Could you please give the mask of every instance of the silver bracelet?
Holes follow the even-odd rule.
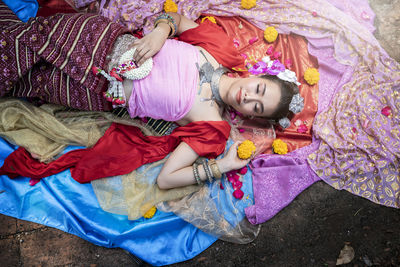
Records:
[[[198,165],[196,162],[192,165],[194,177],[198,185],[201,185],[202,183],[202,181],[201,181],[198,169]]]
[[[213,177],[211,173],[211,171],[208,164],[207,159],[204,159],[202,162],[203,167],[206,174],[206,176],[209,182],[212,183],[213,181]]]

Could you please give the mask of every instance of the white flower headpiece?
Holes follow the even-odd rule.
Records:
[[[302,85],[301,84],[297,79],[295,72],[285,68],[283,64],[276,60],[275,61],[271,60],[269,56],[266,56],[261,60],[266,63],[269,69],[273,68],[275,66],[274,70],[267,71],[266,72],[272,75],[275,75],[282,80],[294,83],[298,86]],[[277,74],[272,74],[276,72],[273,71],[276,70]]]

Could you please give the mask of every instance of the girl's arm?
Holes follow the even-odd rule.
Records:
[[[196,180],[193,173],[193,169],[192,165],[199,156],[190,146],[183,142],[181,142],[175,150],[171,154],[165,163],[157,179],[157,183],[160,189],[167,189],[196,184]],[[235,142],[231,147],[228,152],[223,158],[216,161],[220,171],[223,173],[241,168],[248,164],[250,160],[242,160],[237,157],[237,148],[240,142]],[[198,169],[200,178],[203,182],[207,180],[206,174],[202,165],[199,163]]]
[[[161,22],[158,23],[156,28],[154,28],[152,32],[146,35],[142,38],[135,41],[132,46],[137,48],[134,55],[134,59],[139,66],[149,58],[156,54],[161,48],[170,34],[172,30],[170,26],[167,23]],[[175,21],[177,26],[176,36],[183,32],[189,29],[194,28],[198,26],[198,24],[191,20],[179,14],[170,12],[166,13],[173,17]]]

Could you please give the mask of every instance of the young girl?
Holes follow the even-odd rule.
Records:
[[[199,26],[195,22],[175,13],[162,14],[155,22],[155,29],[141,39],[134,40],[127,30],[101,16],[85,14],[60,14],[47,18],[33,18],[26,24],[19,21],[6,6],[2,3],[0,22],[3,53],[0,67],[4,70],[0,77],[0,95],[33,98],[38,98],[47,102],[60,104],[83,110],[110,110],[112,105],[104,99],[103,94],[115,81],[114,77],[110,83],[92,71],[93,67],[109,73],[104,75],[110,79],[111,70],[118,68],[121,55],[134,48],[132,62],[137,63],[139,69],[152,57],[153,63],[151,71],[146,77],[137,80],[125,78],[122,84],[124,100],[131,117],[149,117],[177,122],[180,126],[190,126],[193,122],[214,124],[223,122],[221,115],[224,108],[231,107],[245,116],[280,119],[288,116],[289,110],[297,112],[302,108],[302,99],[297,93],[296,80],[285,78],[281,79],[279,75],[243,78],[230,77],[211,54],[203,48],[168,38]],[[164,166],[157,180],[158,187],[165,189],[199,183],[213,177],[220,177],[222,173],[238,169],[246,165],[250,160],[240,160],[236,155],[237,143],[233,145],[225,157],[219,160],[202,163],[204,168],[200,168],[194,163],[200,154],[197,149],[183,141],[176,146]],[[283,68],[277,74],[287,71]],[[225,128],[229,131],[229,126],[226,122]],[[235,64],[241,64],[239,58]]]

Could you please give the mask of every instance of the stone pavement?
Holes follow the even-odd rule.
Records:
[[[380,206],[349,193],[335,190],[322,182],[318,182],[301,194],[286,208],[271,220],[263,224],[259,237],[252,244],[240,245],[218,241],[205,251],[190,261],[175,265],[178,266],[334,266],[340,251],[346,242],[355,249],[355,259],[348,266],[400,266],[400,210]],[[134,266],[145,265],[121,249],[110,249],[97,246],[75,236],[49,227],[0,215],[0,266]],[[389,55],[400,62],[400,0],[370,0],[371,6],[377,15],[376,24],[377,29],[376,36]]]

